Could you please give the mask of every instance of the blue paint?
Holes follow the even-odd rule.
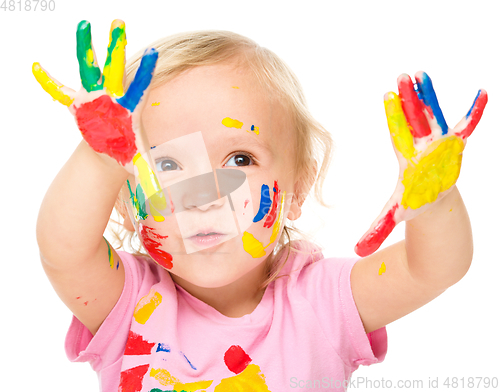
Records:
[[[180,354],[182,354],[191,367],[192,369],[197,370],[189,360],[184,353],[180,352]]]
[[[419,98],[423,101],[426,106],[430,107],[431,110],[438,124],[442,130],[442,135],[448,134],[448,127],[438,103],[437,97],[433,88],[432,82],[428,75],[424,72],[422,76],[422,80],[420,83],[417,79],[418,89],[417,93]]]
[[[466,118],[467,120],[470,115],[476,104],[476,102],[481,93],[481,90],[479,90],[478,93],[475,98],[473,104],[470,109],[466,115]]]
[[[268,213],[270,208],[271,208],[272,202],[270,198],[269,192],[269,188],[267,185],[263,184],[261,188],[261,196],[259,210],[255,217],[254,216],[253,223],[258,222],[263,219],[266,214]]]
[[[251,131],[254,131],[255,129],[254,125],[251,126]]]
[[[171,351],[169,345],[167,344],[162,343],[158,343],[157,347],[156,352],[169,352]]]
[[[151,81],[158,57],[158,53],[156,49],[150,47],[144,54],[141,60],[141,63],[137,71],[134,79],[130,85],[126,93],[123,97],[117,99],[118,103],[130,111],[133,112],[140,101],[144,93]]]

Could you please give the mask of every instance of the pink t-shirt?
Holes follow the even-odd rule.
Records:
[[[125,284],[121,297],[94,337],[75,317],[66,337],[66,350],[69,360],[78,362],[87,361],[98,374],[102,391],[148,392],[175,391],[220,391],[234,390],[278,392],[312,387],[342,391],[352,373],[360,365],[369,365],[383,361],[387,350],[387,337],[385,327],[366,335],[352,295],[350,283],[350,272],[357,259],[333,258],[325,259],[317,247],[306,241],[294,241],[287,263],[280,272],[281,277],[268,286],[261,301],[252,313],[239,318],[229,318],[190,294],[174,282],[167,271],[150,260],[119,251],[125,273]]]

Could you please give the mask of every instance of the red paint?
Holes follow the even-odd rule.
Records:
[[[173,266],[172,261],[172,255],[160,249],[161,244],[162,243],[156,240],[162,240],[168,238],[168,236],[162,236],[155,232],[153,228],[140,224],[140,235],[142,239],[142,242],[145,248],[153,259],[159,264],[165,268],[170,270]]]
[[[78,297],[76,297],[76,299],[80,299],[82,297],[80,296]]]
[[[142,388],[142,384],[143,378],[149,367],[148,363],[147,365],[142,365],[137,367],[126,370],[121,372],[120,377],[120,383],[118,391],[121,392],[139,392]]]
[[[124,355],[147,355],[151,354],[151,350],[155,345],[155,343],[151,343],[146,340],[144,340],[142,336],[131,331],[130,330],[125,350]]]
[[[483,89],[477,98],[473,108],[469,116],[469,122],[467,125],[457,136],[461,137],[464,139],[468,138],[474,130],[481,118],[486,104],[488,101],[488,97],[485,91]]]
[[[233,345],[226,351],[224,357],[224,361],[229,370],[236,374],[241,373],[250,363],[252,359],[248,355],[240,346]]]
[[[396,204],[388,212],[378,223],[372,231],[368,233],[365,237],[361,239],[355,247],[355,251],[359,256],[364,257],[369,255],[376,251],[392,231],[396,225],[394,216],[396,211],[399,206],[400,205]]]
[[[104,95],[92,101],[85,103],[76,109],[76,118],[78,126],[84,138],[92,149],[100,153],[104,153],[112,157],[123,165],[131,161],[137,150],[135,143],[135,135],[132,129],[132,123],[129,111],[120,105],[112,101],[108,95]]]
[[[244,208],[246,208],[246,207],[249,202],[249,200],[245,200],[244,204]]]
[[[88,305],[89,301],[85,301],[84,304],[86,307]]]
[[[420,138],[431,134],[431,130],[423,110],[424,106],[423,102],[419,99],[412,82],[411,78],[406,74],[398,77],[398,85],[403,111],[408,122],[410,131],[413,136]]]
[[[273,197],[273,201],[271,209],[267,216],[266,220],[263,227],[267,228],[271,228],[276,218],[277,207],[279,202],[279,196],[281,192],[279,188],[278,187],[277,181],[274,181]]]

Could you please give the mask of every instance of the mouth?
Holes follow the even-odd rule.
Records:
[[[222,242],[226,234],[222,233],[216,231],[211,229],[201,230],[196,234],[186,238],[191,241],[198,246],[205,248],[210,247],[217,245]]]

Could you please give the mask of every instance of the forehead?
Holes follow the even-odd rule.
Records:
[[[275,153],[278,140],[282,147],[291,140],[291,134],[288,117],[269,90],[261,86],[256,77],[248,68],[236,67],[232,64],[220,64],[222,65],[201,66],[193,68],[151,91],[142,115],[142,121],[150,143],[153,146],[196,132],[202,131],[205,140],[209,145],[211,140],[218,143],[239,144],[259,146]]]

